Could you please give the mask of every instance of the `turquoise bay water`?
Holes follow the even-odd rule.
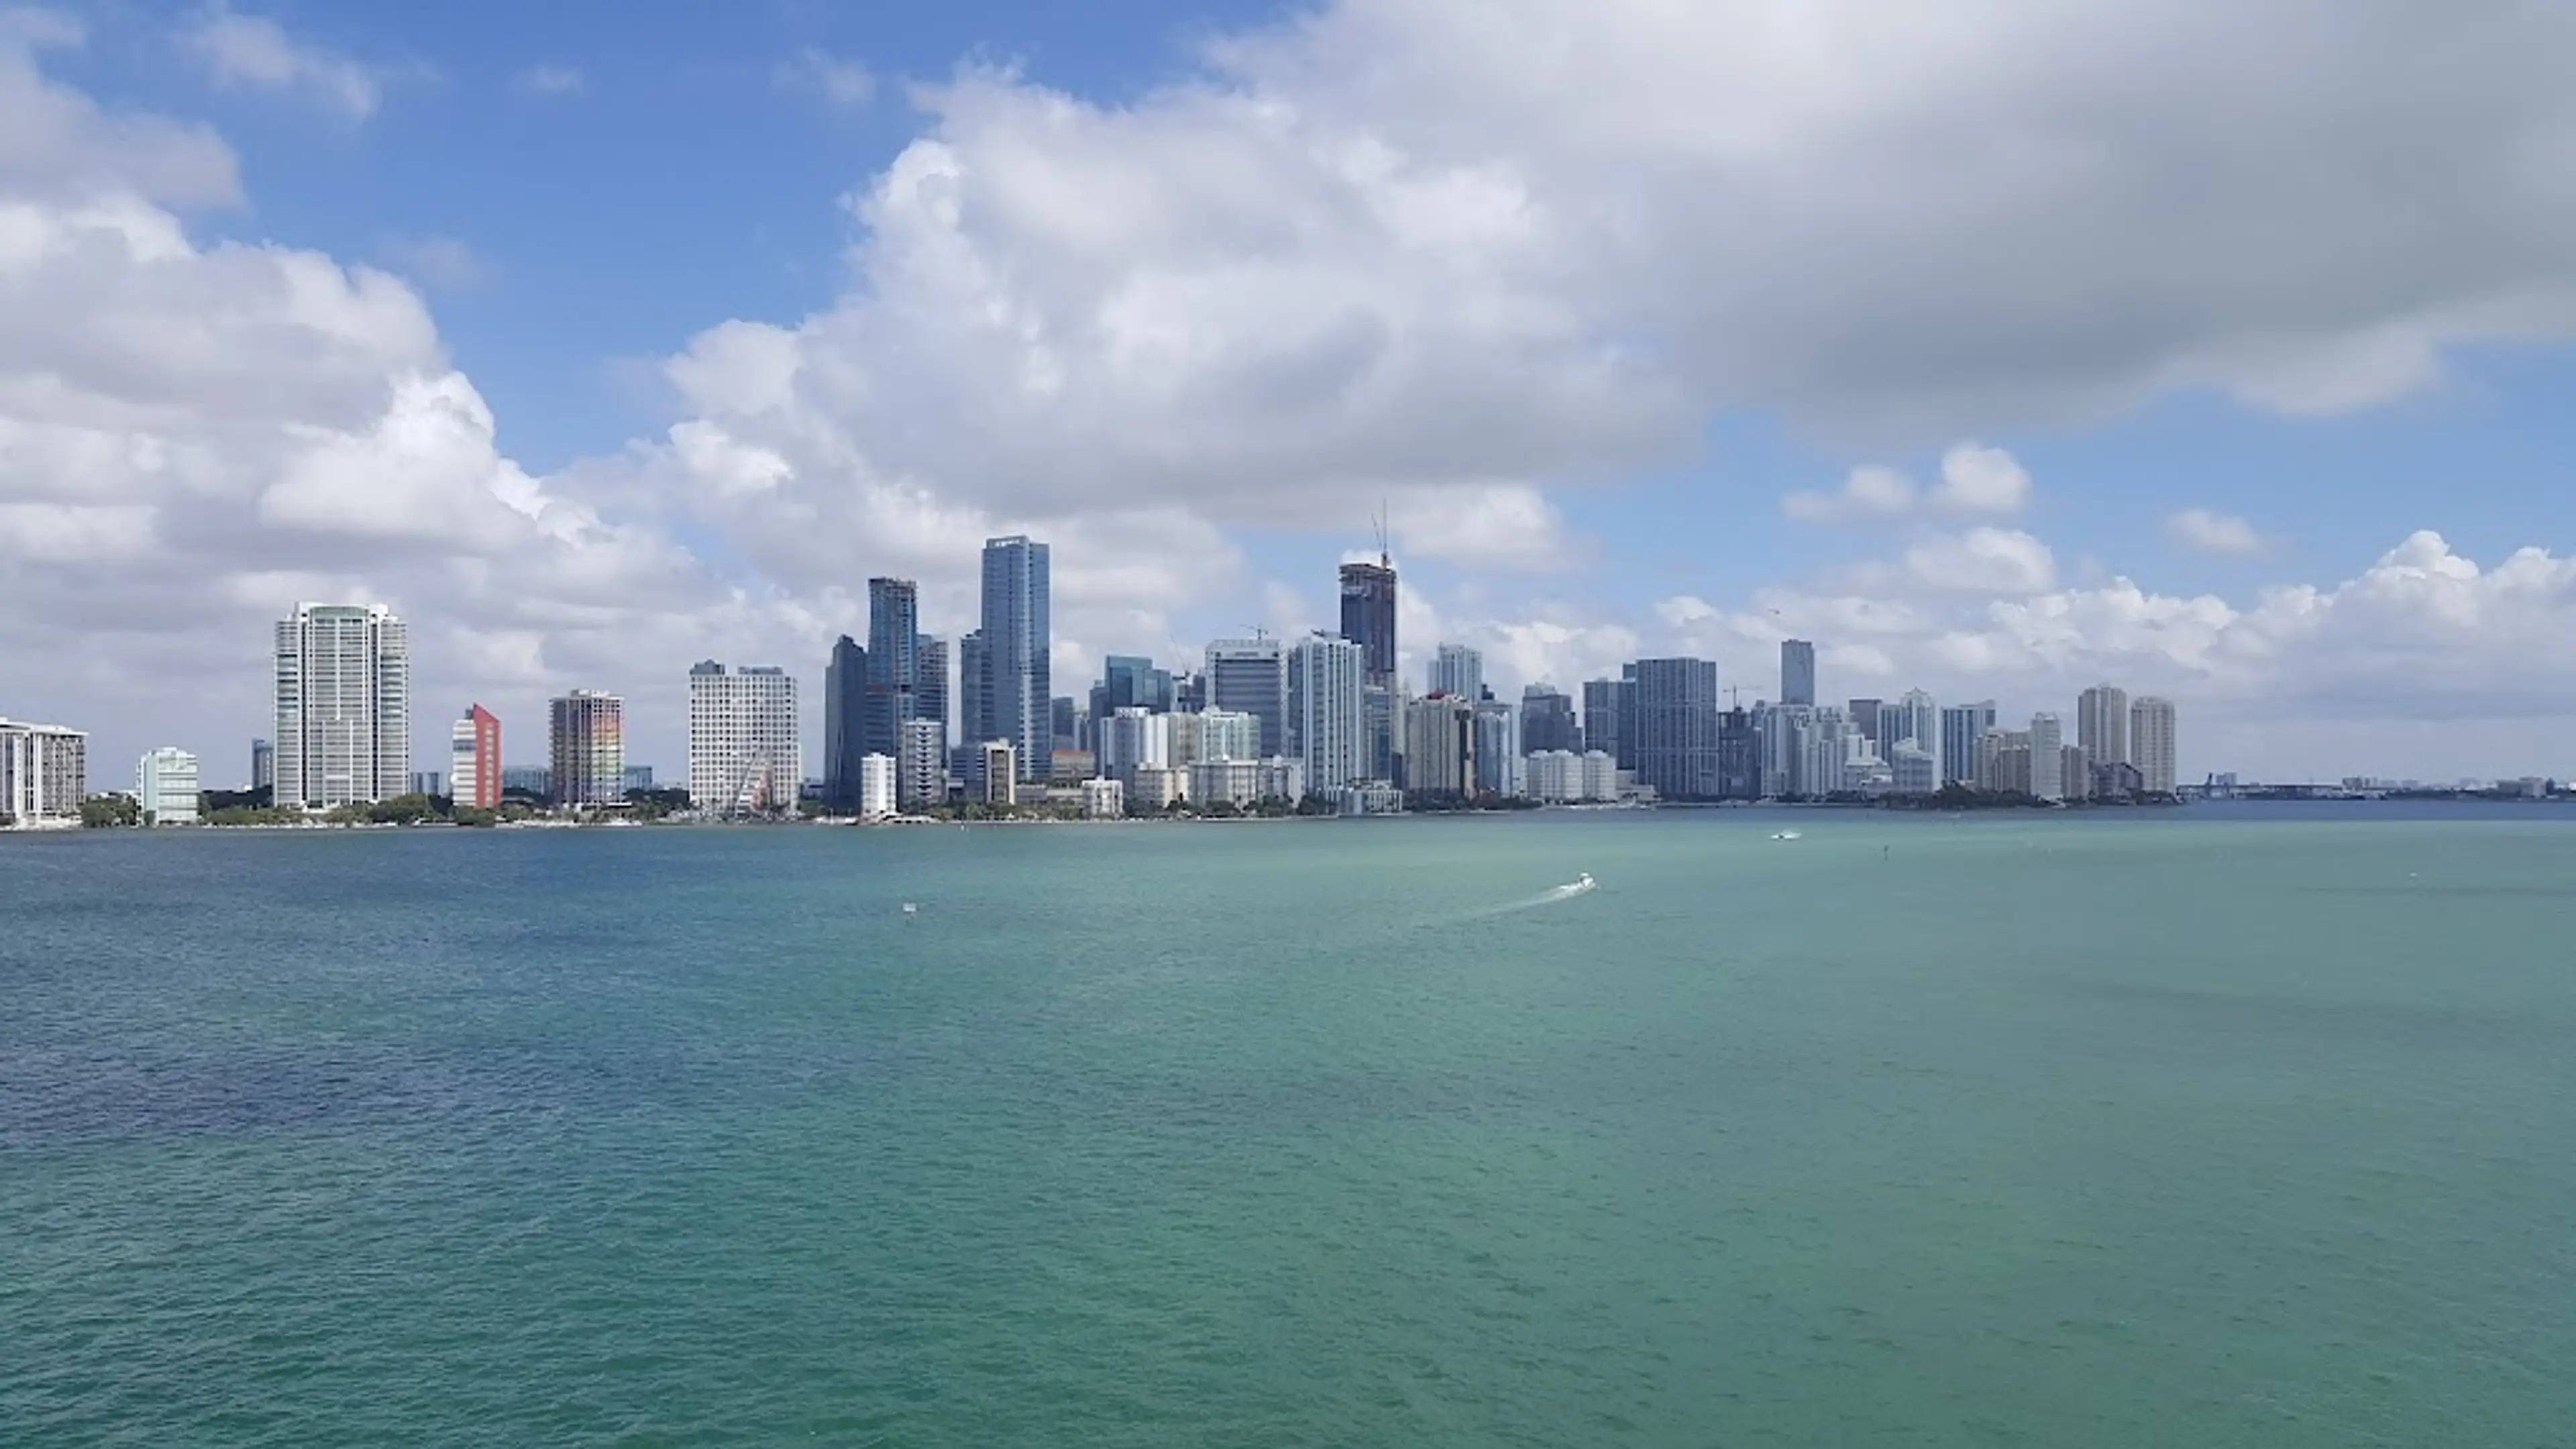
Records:
[[[0,840],[0,1440],[10,1444],[1759,1445],[2566,1445],[2576,1422],[2576,820],[2510,810],[2459,820],[2201,810],[2161,816],[1922,820],[1818,812],[1135,828],[125,835]],[[1596,892],[1537,900],[1584,870]]]

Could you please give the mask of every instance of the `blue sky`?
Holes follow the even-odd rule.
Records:
[[[783,661],[814,678],[874,572],[920,575],[933,627],[963,626],[977,538],[1025,527],[1057,543],[1061,672],[1131,649],[1184,656],[1213,634],[1329,623],[1331,567],[1389,506],[1408,595],[1408,654],[1450,637],[1484,646],[1497,681],[1571,683],[1641,652],[1702,651],[1757,696],[1780,634],[1816,637],[1828,694],[1936,693],[2062,711],[2097,677],[2178,699],[2186,773],[2563,773],[2576,692],[2575,200],[2548,161],[2576,111],[2547,65],[2569,23],[2538,13],[2446,27],[2441,6],[2345,11],[2267,0],[2222,19],[2157,5],[2028,24],[1985,2],[1930,17],[1889,0],[1820,11],[1361,0],[1315,5],[171,4],[119,1],[11,15],[5,97],[57,118],[0,161],[0,193],[50,240],[0,264],[19,342],[0,365],[0,603],[85,621],[54,641],[0,644],[0,712],[87,726],[110,759],[174,741],[224,761],[260,725],[262,624],[309,588],[394,601],[418,630],[425,721],[479,699],[532,723],[547,692],[580,684],[629,694],[639,755],[677,767],[680,674],[695,656]],[[2429,32],[2456,48],[2446,80],[2412,64]]]

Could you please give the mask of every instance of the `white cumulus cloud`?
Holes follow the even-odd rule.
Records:
[[[2182,510],[2170,516],[2165,523],[2169,535],[2190,547],[2205,552],[2242,555],[2258,553],[2263,549],[2263,538],[2247,520],[2237,516],[2197,507]]]
[[[381,103],[383,73],[323,46],[293,37],[274,19],[238,12],[223,3],[208,5],[183,32],[183,41],[219,86],[304,94],[356,120],[367,119]]]

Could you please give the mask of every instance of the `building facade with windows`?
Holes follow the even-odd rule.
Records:
[[[688,788],[693,806],[702,811],[723,814],[793,810],[799,800],[803,778],[795,681],[779,666],[731,666],[704,660],[690,669]]]
[[[621,697],[601,692],[578,690],[550,701],[550,798],[555,804],[580,807],[616,804],[624,798],[624,762]]]
[[[311,810],[387,800],[407,792],[411,770],[411,674],[406,625],[384,607],[302,603],[273,629],[274,805]]]
[[[81,823],[80,806],[87,794],[86,733],[62,727],[0,719],[0,818],[0,823],[21,830],[75,827]]]

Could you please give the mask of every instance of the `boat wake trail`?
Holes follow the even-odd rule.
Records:
[[[1559,903],[1590,893],[1598,887],[1588,872],[1574,880],[1529,897],[1437,920],[1423,922],[1425,926],[1450,924],[1489,919],[1532,910]]]

